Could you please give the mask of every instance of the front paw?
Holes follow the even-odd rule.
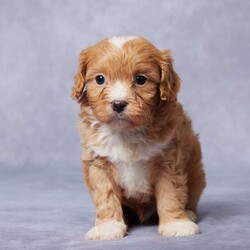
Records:
[[[117,238],[121,238],[125,236],[127,232],[127,227],[123,222],[115,220],[110,220],[112,221],[107,221],[97,225],[91,228],[87,233],[85,237],[86,239],[95,240],[109,240]]]
[[[199,234],[199,229],[197,225],[193,222],[188,220],[175,220],[177,221],[172,221],[170,222],[159,226],[158,230],[161,235],[167,237],[168,237],[189,236],[197,234]]]

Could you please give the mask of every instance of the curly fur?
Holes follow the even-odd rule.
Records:
[[[109,38],[85,50],[80,53],[79,67],[72,92],[72,98],[78,101],[81,109],[79,126],[82,149],[82,157],[85,181],[89,189],[96,208],[96,225],[91,230],[91,239],[110,239],[126,236],[126,228],[123,223],[128,222],[125,211],[130,208],[142,222],[152,215],[156,209],[159,220],[159,232],[164,236],[183,236],[195,234],[199,232],[197,225],[189,219],[186,209],[196,212],[198,202],[205,185],[205,176],[201,160],[201,151],[198,136],[193,132],[191,122],[183,110],[182,106],[177,100],[177,96],[180,86],[180,80],[173,68],[172,60],[169,49],[162,52],[143,38],[122,39],[120,45],[118,36],[115,46]],[[117,82],[122,82],[126,95],[122,95],[128,104],[124,112],[118,115],[111,108],[112,97],[111,92]],[[117,229],[113,234],[102,231],[100,225],[109,221],[115,223]],[[141,86],[135,85],[134,78],[138,74],[147,76],[147,83]],[[95,83],[95,77],[99,74],[104,75],[106,80],[105,84],[99,85]]]

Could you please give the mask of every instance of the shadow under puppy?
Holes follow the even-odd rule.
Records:
[[[164,236],[187,236],[199,233],[199,227],[195,224],[197,204],[205,185],[205,176],[201,161],[201,151],[198,136],[193,132],[191,122],[183,110],[182,105],[177,102],[177,93],[180,87],[180,80],[173,68],[171,55],[168,50],[160,51],[149,42],[141,37],[112,37],[84,50],[80,53],[79,70],[75,77],[75,84],[72,91],[72,98],[78,101],[81,109],[80,114],[81,120],[79,126],[82,149],[81,158],[83,162],[84,177],[96,209],[96,217],[95,226],[86,233],[86,239],[112,239],[125,236],[127,231],[125,210],[129,209],[136,213],[141,222],[149,218],[157,212],[159,219],[159,233]]]

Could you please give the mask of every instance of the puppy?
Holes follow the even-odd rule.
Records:
[[[201,151],[198,136],[193,132],[191,122],[183,110],[182,106],[177,100],[177,94],[180,88],[180,80],[173,68],[171,55],[169,50],[161,51],[156,48],[148,41],[140,37],[112,37],[84,50],[80,53],[79,70],[75,77],[75,83],[72,90],[72,98],[78,101],[80,105],[80,116],[81,120],[79,126],[82,149],[82,156],[84,177],[96,209],[96,217],[95,226],[88,231],[85,238],[106,240],[123,237],[127,234],[127,227],[128,219],[126,211],[133,211],[142,223],[156,213],[159,219],[158,231],[163,236],[186,236],[198,234],[200,230],[195,223],[197,204],[205,185],[205,176],[201,160]]]

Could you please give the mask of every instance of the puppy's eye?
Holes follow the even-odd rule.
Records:
[[[104,84],[105,82],[105,77],[102,75],[97,75],[95,79],[97,84],[100,85]]]
[[[137,77],[136,75],[135,82],[136,84],[140,85],[144,85],[146,83],[147,79],[146,77],[142,75],[138,75]]]

